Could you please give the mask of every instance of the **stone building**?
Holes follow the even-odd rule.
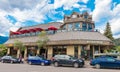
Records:
[[[26,58],[30,53],[34,53],[34,55],[35,55],[38,49],[37,43],[36,43],[38,39],[39,39],[38,34],[40,34],[43,30],[47,32],[47,37],[48,35],[49,40],[47,43],[47,48],[43,48],[43,46],[40,51],[40,54],[46,54],[46,57],[49,59],[53,56],[57,54],[64,54],[71,55],[75,57],[89,59],[94,57],[94,54],[99,53],[103,53],[105,49],[108,49],[112,47],[113,46],[113,42],[102,34],[97,30],[95,30],[95,25],[93,20],[92,22],[92,15],[90,15],[86,12],[82,14],[76,13],[78,12],[74,12],[69,16],[66,15],[65,14],[63,23],[59,22],[53,22],[46,24],[41,24],[33,26],[26,27],[22,27],[17,30],[16,32],[11,32],[10,30],[10,35],[9,40],[4,44],[8,47],[8,51],[7,53],[11,55],[15,55],[19,56],[17,52],[20,51],[14,47],[14,44],[15,40],[21,41],[24,45],[25,46],[25,50],[22,53],[23,57]]]

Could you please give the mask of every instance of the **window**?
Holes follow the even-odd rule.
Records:
[[[92,29],[92,24],[88,24],[88,31],[91,31]]]
[[[56,32],[54,30],[51,30],[47,31],[47,34],[54,34]]]
[[[87,25],[88,24],[84,23],[82,25],[82,30],[85,31],[86,31],[87,27]]]
[[[78,30],[80,29],[80,23],[75,23],[75,28],[73,29]]]
[[[66,48],[68,47],[64,46],[53,46],[53,56],[59,54],[66,54]]]
[[[62,29],[65,30],[66,29],[66,25],[64,25]]]
[[[72,15],[72,18],[77,18],[77,15]]]
[[[73,24],[68,24],[68,29],[70,32],[73,28]]]
[[[84,18],[87,19],[89,17],[86,15],[84,15]]]

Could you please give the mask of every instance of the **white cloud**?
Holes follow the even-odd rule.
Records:
[[[53,4],[49,4],[49,0],[11,0],[13,1],[9,0],[0,0],[0,27],[1,31],[0,29],[0,34],[3,34],[4,35],[8,33],[10,31],[8,30],[17,31],[15,30],[24,25],[23,22],[30,20],[40,23],[43,23],[45,19],[46,21],[48,15],[49,17],[50,18],[55,21],[62,20],[60,19],[53,15],[56,14],[60,14],[62,17],[64,13],[62,11],[58,12],[60,11],[56,11],[54,10],[63,6],[64,11],[65,10],[69,10],[73,8],[77,8],[81,7],[78,3],[78,2],[82,2],[86,4],[89,1],[87,0],[55,0]],[[5,16],[8,16],[6,15],[10,15],[14,17],[17,21],[15,24],[12,24],[12,21],[8,20]]]
[[[120,34],[117,33],[120,33],[120,29],[119,31],[120,27],[120,4],[112,3],[112,0],[95,0],[95,8],[93,12],[93,20],[97,23],[101,23],[102,21],[101,28],[103,29],[100,29],[104,31],[103,27],[104,28],[106,27],[104,27],[108,20],[110,23],[112,32],[115,38],[118,37],[120,38]],[[98,27],[99,29],[99,26]]]
[[[104,19],[110,17],[111,13],[111,9],[110,11],[111,7],[111,2],[113,1],[109,0],[95,0],[95,8],[93,12],[93,20],[97,22],[100,22],[100,19]]]

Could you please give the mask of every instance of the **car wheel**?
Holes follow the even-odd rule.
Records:
[[[100,69],[100,64],[96,64],[95,67],[98,69]]]
[[[60,66],[59,65],[58,62],[55,62],[54,65],[56,67]]]
[[[30,65],[32,65],[32,62],[30,61],[27,63]]]
[[[12,64],[13,64],[13,61],[9,62]]]
[[[43,66],[46,64],[43,62],[40,64]]]
[[[4,63],[4,60],[0,61],[3,63]]]
[[[74,63],[74,67],[77,68],[79,67],[79,64],[78,63]]]

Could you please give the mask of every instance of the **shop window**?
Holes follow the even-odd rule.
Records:
[[[99,52],[99,46],[94,46],[95,50],[94,48],[95,51],[95,54],[98,54]]]
[[[66,46],[53,46],[53,56],[59,54],[66,54]]]

